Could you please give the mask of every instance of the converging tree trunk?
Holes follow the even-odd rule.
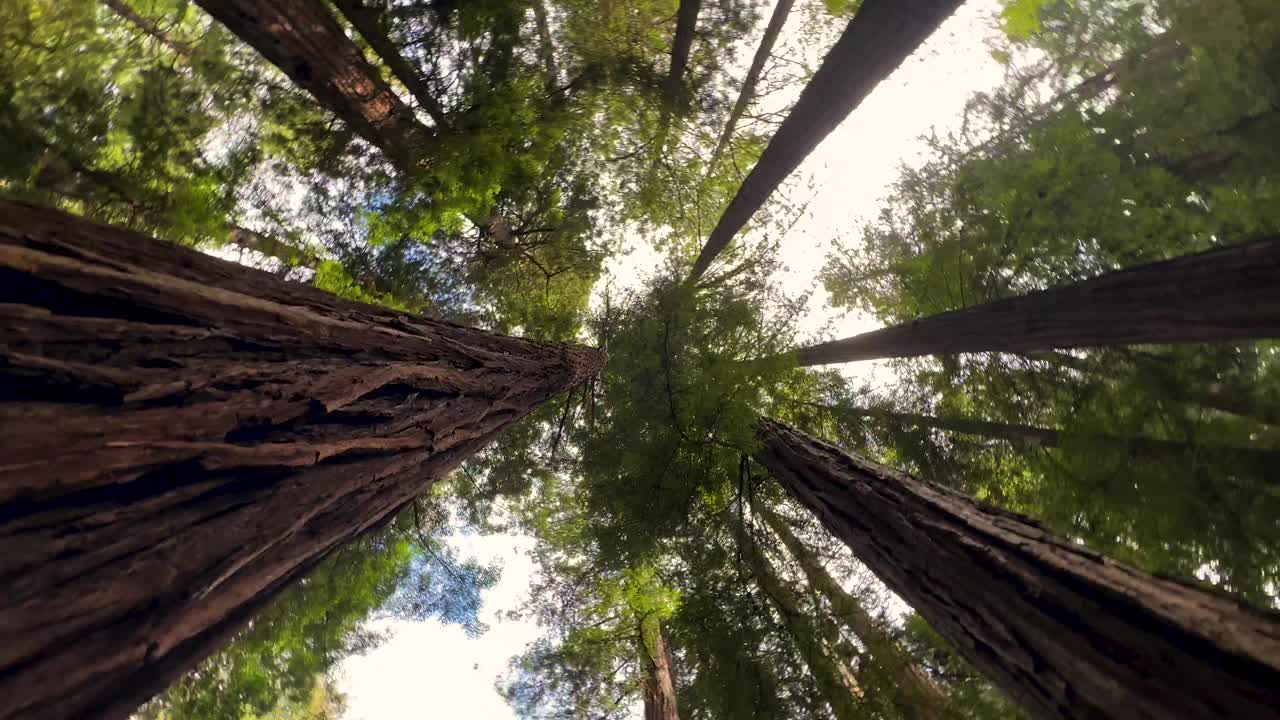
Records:
[[[1089,445],[1123,452],[1136,457],[1184,459],[1200,450],[1231,453],[1237,456],[1255,460],[1263,472],[1280,466],[1280,450],[1221,443],[1212,439],[1202,443],[1165,439],[1139,435],[1118,435],[1086,430],[1065,433],[1059,429],[1012,423],[1006,423],[963,417],[941,417],[912,413],[894,412],[880,408],[832,408],[836,412],[855,417],[877,418],[905,425],[919,426],[999,440],[1026,448],[1061,448],[1065,440],[1073,437]]]
[[[1049,349],[1116,345],[1185,343],[1280,337],[1280,236],[1113,272],[1072,284],[918,319],[909,323],[803,348],[795,352],[801,367],[875,359],[984,351],[1024,352]]]
[[[688,283],[696,282],[777,187],[831,131],[861,103],[879,83],[889,76],[964,0],[864,0],[850,24],[830,51],[710,234],[689,275]]]
[[[877,619],[870,614],[856,597],[844,590],[828,572],[813,552],[799,540],[785,521],[771,509],[761,506],[755,508],[801,567],[810,585],[827,599],[835,614],[864,645],[870,661],[880,665],[895,682],[893,704],[905,720],[936,720],[944,716],[945,696],[941,690],[909,657]]]
[[[342,28],[321,0],[196,0],[202,8],[284,72],[328,110],[350,125],[359,135],[379,149],[402,172],[410,176],[430,166],[436,148],[436,132],[418,121],[411,108],[400,99]],[[398,78],[433,117],[439,127],[446,127],[444,111],[421,79],[385,35],[378,17],[358,0],[336,0],[353,23]],[[466,216],[481,232],[509,245],[512,231],[509,223],[501,214],[475,211]]]
[[[1053,535],[1029,518],[994,508],[851,454],[771,420],[762,420],[759,431],[764,446],[757,456],[783,486],[853,550],[854,554],[979,668],[1029,710],[1041,717],[1107,719],[1273,718],[1280,701],[1280,615],[1248,607],[1208,591],[1148,575]]]
[[[855,720],[862,717],[858,700],[859,687],[846,658],[839,657],[835,648],[839,641],[838,632],[834,627],[823,628],[824,619],[801,610],[799,597],[777,575],[763,550],[742,526],[737,525],[737,536],[742,555],[756,583],[778,613],[788,633],[793,637],[799,652],[807,664],[821,694],[838,720]]]
[[[668,73],[663,82],[659,118],[653,145],[655,149],[654,158],[655,167],[661,157],[670,131],[673,113],[683,110],[686,103],[684,77],[687,71],[689,58],[695,37],[697,19],[701,6],[701,0],[680,0],[677,12],[677,22],[673,36]]]
[[[445,128],[448,123],[443,107],[420,74],[404,57],[387,32],[382,9],[365,5],[365,0],[333,0],[334,4],[342,14],[360,34],[387,67],[432,119],[438,128]]]
[[[350,38],[321,0],[197,0],[197,4],[262,55],[383,153],[403,171],[410,172],[429,162],[435,141],[434,133],[416,119],[411,108],[400,99]]]
[[[642,618],[639,624],[642,671],[641,685],[645,720],[679,720],[674,678],[674,662],[672,653],[660,623],[654,617]]]
[[[737,99],[727,119],[707,166],[707,175],[714,173],[722,155],[732,139],[738,123],[754,99],[756,87],[793,5],[793,0],[777,0],[768,24],[755,52],[752,62],[745,77]]]
[[[0,203],[0,360],[0,587],[0,719],[121,718],[219,646],[278,592],[339,545],[382,522],[536,406],[597,372],[604,359],[594,350],[504,337],[350,302],[191,250],[42,208],[5,202]]]

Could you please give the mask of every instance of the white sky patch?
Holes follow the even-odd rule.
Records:
[[[377,621],[373,627],[394,632],[391,639],[370,653],[345,660],[338,669],[338,687],[349,699],[345,720],[418,720],[423,718],[514,719],[515,714],[493,687],[498,677],[505,674],[510,659],[544,633],[532,620],[511,621],[499,617],[507,611],[517,609],[524,600],[536,566],[527,553],[534,545],[530,537],[514,535],[454,535],[446,541],[458,549],[462,558],[475,556],[483,565],[498,559],[504,567],[499,582],[484,595],[484,606],[479,617],[491,627],[480,638],[468,639],[460,626],[430,622]]]
[[[986,40],[995,34],[993,19],[1000,10],[997,0],[970,0],[924,46],[883,83],[810,156],[795,177],[812,177],[814,189],[805,215],[781,241],[787,271],[781,280],[787,293],[799,294],[816,287],[800,329],[804,335],[842,337],[877,328],[881,323],[860,314],[840,314],[829,308],[816,277],[835,238],[856,239],[866,221],[875,216],[903,164],[919,164],[927,147],[920,138],[935,129],[941,134],[958,127],[964,104],[973,93],[990,89],[1002,82],[1003,68],[991,58]],[[482,617],[492,628],[481,639],[467,639],[460,628],[434,623],[394,623],[395,638],[367,655],[345,661],[337,685],[350,698],[346,720],[404,720],[429,717],[508,718],[516,717],[494,689],[495,679],[506,672],[508,660],[543,633],[532,621],[498,621],[499,614],[519,608],[536,568],[523,553],[533,542],[521,536],[459,537],[462,555],[474,554],[483,562],[499,556],[505,564],[500,583],[486,594]],[[662,256],[644,243],[632,242],[629,253],[610,258],[592,302],[610,282],[616,291],[639,287],[662,261]],[[840,368],[849,375],[866,378],[880,375],[883,366],[857,362]]]

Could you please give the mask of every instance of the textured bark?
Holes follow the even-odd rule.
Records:
[[[777,187],[839,123],[853,111],[881,81],[888,77],[964,0],[864,0],[859,10],[802,93],[711,233],[690,272],[689,283],[696,282]]]
[[[6,202],[0,204],[0,421],[5,439],[0,455],[0,616],[0,718],[120,718],[217,647],[278,591],[337,546],[384,520],[540,403],[598,371],[603,356],[592,350],[507,338],[351,302],[183,248],[53,211]]]
[[[1118,345],[1190,343],[1280,337],[1280,236],[1110,273],[1077,283],[924,318],[911,322],[801,349],[796,352],[801,367],[873,359],[985,351],[1023,352],[1049,349]]]
[[[333,0],[335,5],[393,74],[404,86],[418,103],[430,116],[438,128],[444,128],[448,125],[444,109],[417,70],[405,59],[400,50],[392,41],[385,28],[379,9],[366,6],[363,0]]]
[[[793,638],[815,681],[822,697],[828,704],[837,720],[857,720],[863,716],[859,706],[860,689],[849,665],[850,657],[840,657],[836,651],[839,644],[838,630],[820,617],[811,616],[800,609],[800,601],[791,588],[781,581],[763,551],[751,536],[739,525],[737,530],[739,547],[754,579],[780,616],[787,631]]]
[[[724,151],[733,137],[737,124],[754,98],[757,85],[774,46],[792,8],[794,0],[777,0],[768,24],[758,45],[737,99],[727,119],[707,166],[708,175],[714,172]]]
[[[801,542],[783,519],[767,507],[759,507],[757,511],[800,565],[810,585],[827,599],[835,613],[855,636],[863,642],[871,661],[883,667],[895,681],[893,704],[905,720],[933,720],[943,717],[946,699],[942,691],[920,668],[915,665],[880,622],[864,609],[860,601],[842,588],[838,582],[829,574],[812,551]]]
[[[646,620],[641,620],[640,625],[640,645],[642,668],[642,677],[641,684],[644,712],[644,720],[679,720],[677,700],[674,678],[674,661],[670,647],[664,632],[658,627],[655,632],[646,633]],[[652,635],[652,643],[646,639],[646,635]],[[651,618],[648,624],[657,625]]]
[[[1211,592],[1148,575],[1056,537],[1029,518],[990,507],[855,456],[769,419],[759,426],[764,447],[757,456],[787,490],[851,548],[856,556],[981,670],[1034,714],[1049,718],[1188,720],[1195,718],[1273,718],[1280,703],[1280,614],[1250,608]]]
[[[196,0],[200,6],[287,75],[350,126],[363,138],[381,150],[396,165],[406,172],[428,164],[434,144],[434,134],[416,119],[412,110],[392,90],[320,0]]]

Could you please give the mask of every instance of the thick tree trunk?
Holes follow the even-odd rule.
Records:
[[[757,456],[783,486],[853,550],[856,556],[958,648],[962,654],[1033,713],[1052,718],[1187,720],[1194,718],[1273,718],[1280,703],[1280,615],[1247,607],[1207,591],[1148,575],[1058,538],[1028,518],[979,504],[971,499],[862,459],[772,420],[763,420],[759,430],[764,446]]]
[[[365,5],[363,0],[333,0],[335,5],[393,74],[434,121],[437,128],[444,128],[448,125],[445,111],[419,73],[405,58],[388,35],[379,9]]]
[[[739,547],[756,583],[778,613],[812,674],[822,698],[827,702],[837,720],[856,720],[864,716],[859,707],[860,689],[849,665],[850,658],[842,658],[837,654],[838,630],[820,617],[814,617],[800,609],[800,601],[791,588],[780,580],[762,549],[742,526],[738,524],[737,531]]]
[[[756,86],[771,55],[772,50],[792,8],[794,0],[777,0],[768,24],[755,52],[752,63],[742,84],[739,95],[729,115],[709,161],[706,171],[708,175],[714,173],[719,161],[735,132],[737,124],[754,98]]]
[[[363,138],[381,150],[397,166],[407,173],[429,162],[434,142],[434,134],[416,119],[413,112],[393,91],[342,28],[323,3],[317,0],[197,0],[197,4],[256,50],[350,126]]]
[[[0,675],[0,718],[121,718],[212,651],[276,593],[334,548],[384,520],[534,407],[598,371],[603,359],[596,351],[503,337],[358,304],[179,247],[46,209],[0,202],[0,423],[5,439],[0,455]]]
[[[829,574],[812,551],[801,542],[784,520],[768,507],[758,507],[757,511],[800,565],[810,585],[827,599],[835,613],[852,633],[862,641],[872,662],[881,666],[895,681],[894,706],[905,720],[934,720],[945,716],[944,709],[946,701],[944,693],[920,668],[915,665],[880,622],[864,609],[860,601],[842,588],[838,582]]]
[[[674,660],[664,632],[656,620],[649,618],[640,621],[640,645],[642,669],[641,685],[645,720],[679,720],[677,700],[674,678]]]
[[[796,353],[801,367],[875,359],[986,351],[1024,352],[1049,349],[1115,345],[1187,343],[1280,337],[1280,236],[1114,272],[1073,284],[923,318],[910,323],[800,349]]]
[[[708,270],[712,262],[764,203],[774,190],[807,156],[832,131],[958,7],[963,0],[866,0],[801,94],[790,114],[783,122],[706,241],[689,275],[688,282],[694,283]]]
[[[315,268],[321,260],[315,253],[274,237],[268,236],[240,226],[233,226],[228,232],[227,241],[242,248],[249,249],[279,260],[286,268],[299,267]]]

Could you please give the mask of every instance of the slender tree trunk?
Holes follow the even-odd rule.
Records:
[[[228,233],[228,242],[243,248],[253,250],[278,260],[287,268],[300,267],[314,268],[321,260],[310,251],[287,242],[240,226],[233,226]]]
[[[550,93],[559,86],[559,72],[555,57],[555,47],[551,33],[548,13],[545,4],[540,0],[533,0],[532,5],[539,42],[538,54],[547,76],[546,87]]]
[[[752,575],[763,593],[774,606],[808,666],[823,698],[829,705],[837,720],[855,720],[862,717],[858,696],[860,690],[845,658],[837,657],[838,632],[832,627],[822,628],[823,619],[811,616],[800,609],[800,601],[792,590],[779,579],[763,551],[740,523],[737,527],[739,545]]]
[[[835,613],[864,644],[872,662],[882,666],[895,681],[894,706],[905,720],[934,720],[945,717],[946,698],[943,692],[920,668],[916,666],[883,626],[865,610],[858,599],[844,590],[828,572],[811,550],[802,543],[783,519],[767,507],[758,506],[757,511],[800,565],[810,585],[827,599]]]
[[[655,165],[662,154],[670,128],[673,113],[685,105],[684,79],[694,39],[698,14],[701,6],[701,0],[680,0],[677,15],[677,24],[674,32],[668,72],[662,86],[662,94],[658,126],[653,145],[655,149]]]
[[[909,425],[920,426],[996,439],[1024,447],[1061,448],[1063,441],[1063,432],[1057,429],[968,418],[942,417],[911,413],[902,413],[872,408],[839,408],[837,412],[844,412],[851,416],[886,419]],[[1261,470],[1280,467],[1280,451],[1270,449],[1208,442],[1203,444],[1143,436],[1126,436],[1084,431],[1075,435],[1085,442],[1119,450],[1138,457],[1185,459],[1200,449],[1212,449],[1255,459]]]
[[[180,56],[189,57],[193,49],[187,45],[174,40],[154,22],[138,13],[124,0],[101,0],[105,5],[120,17],[137,28],[141,32],[150,37]]]
[[[417,70],[405,58],[387,33],[381,12],[378,8],[365,5],[364,0],[333,0],[336,7],[364,39],[382,61],[432,119],[438,128],[445,128],[448,124],[445,111]]]
[[[649,618],[640,622],[640,645],[642,668],[642,691],[645,720],[679,720],[674,678],[674,660],[664,632],[656,620]]]
[[[754,98],[756,86],[771,55],[772,50],[792,8],[794,0],[777,0],[768,24],[758,45],[737,99],[729,115],[708,163],[706,172],[709,176],[715,171],[720,159],[734,134],[737,124]]]
[[[597,372],[603,357],[593,350],[507,338],[347,301],[190,250],[46,209],[0,202],[0,366],[0,585],[0,719],[122,718],[225,641],[280,590],[336,547],[389,517],[534,407]]]
[[[799,349],[796,353],[801,367],[874,359],[988,351],[1023,352],[1051,349],[1117,345],[1185,343],[1280,337],[1280,236],[1114,272],[1073,284],[923,318],[913,322]]]
[[[1152,576],[1120,564],[1051,534],[1029,518],[993,508],[847,453],[775,421],[763,419],[759,432],[764,446],[757,457],[792,495],[815,513],[885,583],[912,606],[978,668],[1032,712],[1046,718],[1189,720],[1193,718],[1273,718],[1280,703],[1280,615],[1247,607],[1207,591]]]
[[[197,0],[197,4],[256,50],[383,153],[402,170],[410,173],[429,162],[434,143],[434,134],[416,119],[413,112],[392,90],[354,42],[350,40],[326,6],[318,0]]]
[[[777,187],[809,154],[830,133],[958,7],[963,0],[864,0],[859,10],[802,93],[711,233],[694,264],[688,279],[690,283],[696,282]]]

